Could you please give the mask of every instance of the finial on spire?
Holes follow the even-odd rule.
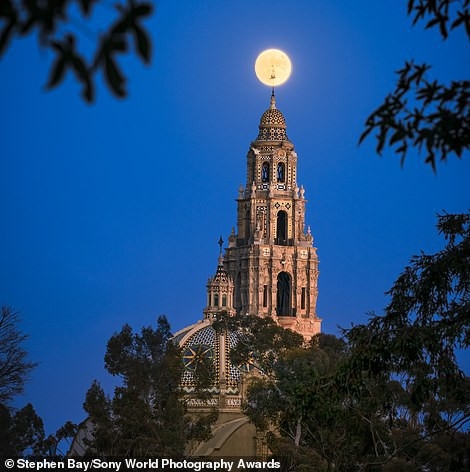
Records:
[[[222,238],[222,236],[221,235],[218,242],[219,248],[220,246],[219,254],[218,265],[221,266],[222,264],[222,247],[224,242]]]
[[[276,109],[276,103],[274,89],[274,85],[272,88],[272,91],[270,103],[270,109]]]

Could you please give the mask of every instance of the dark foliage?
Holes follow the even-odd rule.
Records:
[[[0,311],[0,404],[6,404],[15,396],[23,392],[24,384],[27,381],[32,370],[37,364],[29,361],[27,352],[23,346],[28,337],[19,330],[19,314],[10,307],[3,306]]]
[[[346,333],[354,349],[350,364],[351,372],[360,373],[365,372],[374,377],[384,372],[390,373],[402,378],[410,395],[410,407],[421,413],[424,407],[429,420],[439,424],[444,404],[452,411],[448,411],[449,418],[455,418],[456,425],[463,425],[470,420],[469,380],[460,369],[457,360],[457,350],[469,348],[470,342],[470,214],[447,215],[439,216],[437,228],[446,240],[446,247],[435,254],[415,256],[396,281],[389,293],[391,300],[383,316],[373,316],[368,324],[355,327]]]
[[[12,415],[9,409],[0,404],[0,457],[30,457],[44,454],[45,450],[44,431],[42,419],[37,415],[32,405],[28,403],[25,407],[17,411]]]
[[[85,40],[84,35],[79,33],[87,22],[91,23],[96,7],[101,6],[108,11],[109,5],[102,0],[3,0],[0,4],[0,56],[7,50],[13,38],[36,34],[39,44],[44,48],[51,50],[55,55],[55,60],[51,67],[50,73],[46,88],[50,89],[59,85],[65,77],[67,71],[71,71],[82,86],[82,96],[88,103],[95,99],[95,77],[98,72],[102,72],[108,87],[114,95],[120,98],[127,96],[126,79],[117,62],[117,55],[129,52],[133,48],[138,57],[146,64],[150,62],[151,54],[151,41],[148,34],[141,22],[152,14],[153,8],[151,2],[136,0],[122,0],[115,4],[114,13],[109,15],[107,29],[104,33],[95,32],[94,49],[86,58],[83,45],[79,45],[80,40]],[[72,8],[78,6],[78,12]],[[76,14],[82,15],[77,19]],[[79,28],[73,28],[78,24]]]
[[[110,457],[149,457],[159,455],[177,455],[183,452],[185,444],[184,407],[181,401],[178,388],[182,370],[182,365],[178,349],[171,341],[170,327],[165,317],[159,317],[156,329],[143,328],[140,334],[133,333],[130,325],[124,325],[121,331],[113,335],[108,342],[105,358],[105,367],[112,375],[119,376],[122,380],[122,385],[115,388],[113,397],[109,398],[96,380],[87,393],[84,406],[94,427],[94,437],[88,444],[90,453]]]
[[[108,342],[104,365],[110,374],[121,378],[123,384],[115,388],[113,397],[108,397],[96,380],[87,392],[84,407],[93,426],[93,438],[86,441],[88,449],[87,454],[108,457],[131,457],[178,456],[183,454],[188,441],[195,439],[200,440],[210,438],[210,427],[217,415],[211,413],[199,418],[192,418],[187,413],[180,385],[183,366],[180,350],[173,342],[169,324],[165,317],[159,317],[156,329],[148,327],[142,329],[140,334],[134,333],[129,325],[124,325],[121,331],[113,335]]]
[[[470,150],[470,80],[454,80],[446,84],[430,77],[429,72],[431,66],[427,64],[416,64],[412,61],[405,63],[404,67],[397,72],[398,78],[395,90],[386,97],[383,103],[367,118],[365,129],[360,138],[360,143],[371,133],[376,132],[377,151],[380,155],[386,147],[392,147],[401,158],[402,165],[411,147],[425,153],[425,162],[431,165],[435,172],[438,160],[445,161],[452,155],[461,158],[465,151]],[[470,41],[470,0],[458,2],[450,0],[408,0],[408,13],[413,19],[413,24],[424,20],[426,28],[438,28],[441,36],[446,39],[450,31],[463,27]]]
[[[292,349],[299,348],[304,342],[303,337],[299,334],[287,329],[284,329],[280,326],[270,317],[262,318],[258,316],[249,315],[237,316],[230,316],[226,313],[221,313],[216,321],[213,322],[213,326],[216,331],[226,330],[238,333],[238,341],[236,349],[231,352],[231,359],[234,365],[240,365],[253,366],[259,371],[268,376],[272,375],[280,355]]]

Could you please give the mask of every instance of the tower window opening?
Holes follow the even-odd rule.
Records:
[[[305,309],[306,303],[306,288],[304,287],[302,287],[301,292],[301,309]]]
[[[276,240],[276,244],[281,245],[287,245],[287,213],[282,210],[278,212],[277,217]]]
[[[211,293],[209,293],[208,298],[208,306],[211,306],[212,304],[212,298]]]
[[[280,272],[277,279],[277,316],[292,316],[291,301],[291,279],[290,275],[286,272]]]
[[[251,215],[249,210],[246,211],[245,222],[245,239],[247,243],[250,237],[250,222],[251,224],[250,217]]]
[[[269,286],[265,285],[263,287],[263,307],[267,307],[267,303],[268,287]]]
[[[216,294],[214,294],[214,306],[217,307],[219,306],[219,296],[216,292]]]
[[[227,296],[228,295],[224,294],[222,296],[222,306],[225,307],[227,306]]]
[[[285,164],[282,162],[280,162],[277,167],[277,181],[280,182],[285,182]]]
[[[269,182],[269,180],[270,166],[268,162],[263,162],[262,167],[262,182]]]
[[[235,290],[235,308],[238,314],[239,312],[240,314],[242,307],[241,286],[241,276],[240,271],[237,275],[236,279]]]

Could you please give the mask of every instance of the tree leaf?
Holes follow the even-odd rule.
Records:
[[[149,3],[142,3],[134,7],[132,11],[134,15],[140,17],[147,16],[151,14],[153,10],[153,6]]]
[[[64,79],[67,62],[63,54],[56,59],[56,60],[50,71],[49,79],[46,85],[46,89],[50,89],[56,86]]]
[[[105,77],[107,82],[110,87],[111,91],[117,96],[121,98],[125,96],[126,94],[124,87],[125,79],[115,62],[112,56],[108,54],[104,57],[105,67]]]
[[[147,34],[139,25],[135,24],[133,29],[135,38],[136,45],[136,49],[139,55],[146,64],[150,63],[151,53],[151,45],[150,40]]]
[[[85,15],[85,16],[89,16],[92,11],[93,5],[99,1],[100,0],[79,0],[79,3],[82,10]]]
[[[11,38],[11,35],[14,30],[16,26],[16,22],[12,19],[3,29],[1,32],[0,37],[0,56],[1,56],[8,45],[9,42]]]

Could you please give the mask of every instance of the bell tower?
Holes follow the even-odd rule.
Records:
[[[224,259],[226,271],[234,283],[234,307],[238,315],[247,314],[272,317],[282,326],[300,333],[307,339],[320,332],[321,322],[316,313],[318,269],[318,259],[309,226],[305,231],[306,198],[304,188],[297,185],[297,168],[298,156],[287,136],[285,118],[277,107],[273,90],[269,107],[262,115],[256,140],[252,142],[247,155],[247,179],[245,187],[240,186],[237,201],[237,231],[232,229]]]

